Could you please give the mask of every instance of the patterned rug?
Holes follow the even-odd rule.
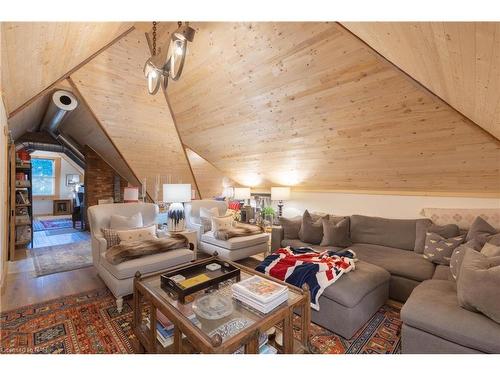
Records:
[[[20,308],[7,312],[0,313],[0,353],[132,353],[134,336],[131,326],[132,319],[131,300],[125,300],[122,314],[117,313],[114,298],[108,289],[101,289]],[[349,353],[400,353],[400,334],[401,322],[399,318],[399,309],[387,305],[382,307],[360,331],[350,340],[346,340],[314,324],[310,326],[311,340],[311,348],[314,353],[336,354]],[[295,334],[300,338],[300,331],[297,327]]]
[[[68,228],[72,228],[73,224],[71,218],[65,218],[67,217],[61,218],[62,217],[54,218],[48,218],[44,217],[42,220],[42,218],[34,219],[33,224],[34,231],[39,231],[59,229]]]
[[[92,266],[91,242],[89,240],[60,245],[50,246],[30,249],[30,254],[33,260],[37,277],[55,273],[63,272],[81,268]]]

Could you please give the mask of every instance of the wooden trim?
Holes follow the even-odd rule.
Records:
[[[94,119],[110,142],[117,152],[125,164],[132,174],[136,179],[139,185],[142,183],[133,169],[123,155],[111,137],[106,129],[101,122],[92,108],[74,82],[71,77],[67,77],[67,80],[72,88],[74,90],[78,97],[87,108]],[[147,191],[146,192],[147,197],[153,202],[155,202]],[[97,153],[103,160],[105,160],[102,156]],[[89,146],[94,152],[94,150]],[[111,169],[115,170],[114,168]]]
[[[176,119],[168,97],[166,90],[162,87],[163,94],[173,121],[174,127],[176,132],[184,154],[186,160],[197,191],[200,200],[203,198],[200,190],[193,170],[185,149],[184,144],[180,135],[178,128]],[[150,51],[152,54],[152,48],[150,39],[148,34],[146,31],[145,36]]]
[[[478,124],[462,112],[457,109],[444,99],[436,94],[428,88],[422,83],[383,55],[361,38],[345,26],[340,22],[335,22],[342,28],[352,35],[365,45],[372,51],[381,58],[390,64],[408,78],[412,81],[417,84],[431,95],[438,99],[458,113],[463,117],[468,120],[486,134],[490,136],[496,143],[500,144],[500,139]]]
[[[111,46],[134,30],[136,27],[132,26],[103,47],[93,54],[71,69],[43,90],[34,96],[29,99],[24,103],[8,114],[8,120],[35,101],[40,97],[46,94],[62,81],[78,70],[104,51]]]
[[[292,187],[293,192],[327,193],[359,194],[366,195],[387,195],[410,196],[421,196],[444,197],[460,197],[483,198],[500,198],[500,192],[494,192],[490,193],[486,192],[454,192],[426,191],[408,191],[374,190],[359,190],[337,189],[312,189],[308,188]]]

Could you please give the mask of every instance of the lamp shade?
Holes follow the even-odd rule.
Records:
[[[237,200],[242,200],[251,199],[251,192],[250,188],[234,188],[234,199]]]
[[[191,184],[163,184],[163,201],[170,203],[182,203],[191,201]]]
[[[137,202],[139,199],[139,189],[136,187],[125,187],[124,190],[123,198],[124,202]]]
[[[291,195],[291,191],[290,187],[271,187],[271,200],[278,201],[284,201],[289,200]]]

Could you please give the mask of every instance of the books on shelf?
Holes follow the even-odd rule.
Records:
[[[267,313],[288,300],[288,288],[285,286],[256,275],[234,284],[232,286],[233,297],[238,300],[263,313]]]
[[[16,191],[16,204],[27,205],[31,204],[30,203],[29,196],[27,191]]]
[[[164,348],[165,348],[173,344],[174,327],[173,323],[164,316],[161,312],[157,311],[157,339]],[[188,318],[193,324],[199,327],[201,326],[201,324],[194,313],[190,315],[189,314]],[[149,318],[145,318],[146,326],[150,329],[150,322]],[[185,335],[182,336],[184,339]]]

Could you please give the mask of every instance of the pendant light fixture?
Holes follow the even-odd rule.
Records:
[[[144,68],[144,74],[147,80],[148,93],[154,96],[157,92],[161,84],[165,90],[168,86],[168,82],[169,78],[176,81],[180,78],[183,69],[187,48],[187,43],[192,42],[194,38],[195,30],[189,26],[189,22],[183,23],[178,21],[178,28],[172,34],[168,48],[165,51],[160,48],[156,48],[156,28],[157,23],[153,22],[152,56],[146,62]]]

